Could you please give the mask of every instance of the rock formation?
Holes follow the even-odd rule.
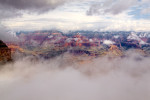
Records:
[[[11,51],[8,47],[4,42],[0,40],[0,62],[6,62],[11,60]]]

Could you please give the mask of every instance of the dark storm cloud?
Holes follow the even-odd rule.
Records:
[[[3,6],[5,5],[0,4],[0,19],[13,18],[11,17],[21,16],[22,15],[21,12],[20,12],[16,9],[9,7]]]
[[[54,9],[59,6],[65,4],[63,3],[70,1],[74,1],[72,0],[0,0],[0,16],[1,20],[3,18],[7,18],[20,15],[23,13],[21,12],[37,13],[43,13],[50,10]]]
[[[0,0],[0,4],[7,8],[9,7],[12,8],[20,10],[26,10],[39,11],[41,12],[46,11],[50,9],[53,9],[67,1],[70,1],[68,0]]]

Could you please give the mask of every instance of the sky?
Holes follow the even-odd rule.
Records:
[[[5,27],[13,31],[18,31],[22,30],[26,31],[33,30],[46,30],[55,29],[64,31],[75,30],[82,30],[103,31],[150,31],[150,1],[148,0],[0,0],[0,25]]]

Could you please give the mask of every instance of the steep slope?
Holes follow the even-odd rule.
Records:
[[[120,56],[124,55],[123,54],[119,49],[117,46],[113,45],[111,45],[109,49],[108,54],[110,57]]]
[[[0,40],[0,62],[4,62],[12,60],[11,59],[11,51],[4,42]]]

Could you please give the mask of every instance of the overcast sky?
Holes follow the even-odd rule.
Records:
[[[0,19],[1,25],[2,25],[14,31],[25,30],[32,30],[53,29],[57,29],[66,31],[67,30],[83,30],[104,31],[150,31],[150,0],[0,0]]]

